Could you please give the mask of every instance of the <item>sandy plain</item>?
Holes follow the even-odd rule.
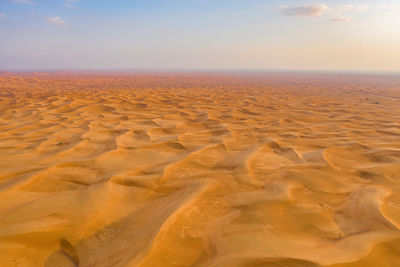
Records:
[[[400,266],[400,77],[366,75],[257,73],[249,74],[115,74],[58,72],[54,73],[1,73],[0,78],[0,266],[340,266]]]

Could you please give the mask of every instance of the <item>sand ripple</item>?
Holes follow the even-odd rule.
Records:
[[[400,266],[400,92],[399,81],[391,78],[361,76],[259,75],[157,75],[37,74],[15,75],[9,74],[0,78],[0,266],[310,266]]]

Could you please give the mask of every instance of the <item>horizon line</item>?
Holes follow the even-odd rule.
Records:
[[[349,74],[372,75],[400,75],[400,71],[372,70],[340,70],[318,69],[262,69],[242,68],[244,69],[234,68],[231,69],[227,68],[54,68],[32,69],[0,69],[0,72],[21,73],[60,73],[64,72],[79,73],[94,73],[98,72],[105,73],[156,73],[193,73],[197,72],[204,73],[236,73],[240,72],[245,73],[282,73],[327,74]]]

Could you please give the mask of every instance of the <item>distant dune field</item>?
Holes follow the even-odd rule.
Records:
[[[323,74],[257,73],[248,74],[212,73],[131,74],[127,73],[4,73],[0,73],[0,266],[141,266],[260,266],[400,266],[400,78],[395,76]]]

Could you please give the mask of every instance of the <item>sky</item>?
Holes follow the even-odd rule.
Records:
[[[400,72],[400,0],[285,0],[279,1],[267,0],[82,0],[0,0],[0,70],[63,70],[86,69],[118,70],[129,69],[175,69],[273,70],[315,70]]]

